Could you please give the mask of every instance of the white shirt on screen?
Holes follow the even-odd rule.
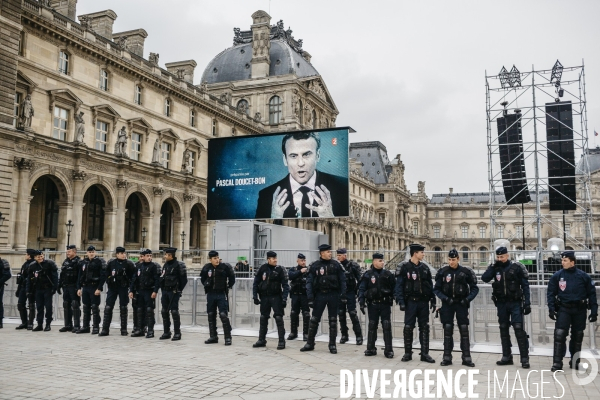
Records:
[[[310,204],[313,204],[315,187],[316,177],[316,171],[313,175],[305,185],[302,185],[295,181],[291,175],[289,176],[291,189],[293,197],[294,205],[296,212],[296,217],[302,217],[302,209],[301,211],[303,193],[299,190],[301,186],[306,186],[311,190],[308,194]],[[312,218],[312,210],[308,210]]]

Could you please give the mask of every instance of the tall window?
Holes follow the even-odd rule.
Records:
[[[17,92],[15,94],[14,113],[15,117],[18,117],[19,115],[20,104],[22,100],[22,96],[21,93]],[[15,118],[15,124],[18,119],[19,118]]]
[[[138,161],[140,160],[141,146],[141,135],[137,133],[132,133],[131,138],[131,150],[130,155],[132,159]]]
[[[171,117],[171,100],[169,99],[165,99],[164,110],[164,114],[169,117],[170,115]]]
[[[467,211],[465,210],[463,210],[461,214],[462,217],[465,218],[467,217]]]
[[[413,224],[413,235],[418,235],[419,233],[419,223],[416,221],[414,221]]]
[[[516,237],[520,239],[524,238],[523,237],[523,226],[517,226],[516,229]]]
[[[380,202],[384,202],[385,201],[384,198],[384,194],[379,194],[379,200]]]
[[[442,262],[443,255],[442,253],[442,249],[439,247],[434,247],[433,250],[435,253],[435,263],[437,264],[441,264]]]
[[[160,239],[160,243],[167,244],[171,244],[173,237],[172,233],[173,209],[171,203],[167,200],[162,204],[160,212],[160,233],[159,237]]]
[[[138,243],[139,241],[139,227],[141,207],[141,203],[138,196],[136,194],[132,194],[128,199],[125,206],[126,210],[125,219],[125,242]]]
[[[536,225],[534,225],[533,228],[534,234],[534,238],[537,238],[538,236],[538,230]]]
[[[282,105],[280,97],[276,96],[274,96],[270,99],[269,104],[269,124],[279,124],[280,122],[282,110]]]
[[[485,210],[480,210],[479,214],[480,212],[480,217],[484,217],[485,216],[484,211]]]
[[[462,258],[465,262],[469,260],[469,248],[467,247],[463,247],[461,248],[462,254]]]
[[[468,226],[461,226],[461,230],[462,238],[468,238]]]
[[[486,227],[484,226],[480,226],[479,228],[480,238],[485,238],[486,236]]]
[[[564,227],[564,231],[567,236],[571,235],[570,234],[570,231],[571,225],[569,224],[565,224]]]
[[[134,102],[139,105],[142,105],[142,90],[141,86],[137,85],[135,85],[134,92]]]
[[[20,34],[20,38],[19,42],[18,53],[19,55],[24,56],[25,35],[25,32],[23,29]]]
[[[44,238],[57,238],[58,223],[59,205],[58,207],[59,195],[56,185],[50,179],[46,179],[45,203],[44,216]]]
[[[97,186],[92,186],[87,192],[87,199],[84,200],[88,209],[87,218],[88,216],[88,240],[103,240],[104,208],[105,204],[103,195]]]
[[[196,153],[195,152],[191,152],[191,170],[192,176],[195,170]]]
[[[485,247],[480,247],[479,250],[479,257],[480,261],[478,261],[482,264],[485,264],[487,261],[488,256],[487,251],[489,250]]]
[[[440,238],[440,226],[433,226],[434,239],[435,238]]]
[[[61,140],[65,141],[68,124],[68,111],[64,109],[59,107],[55,107],[54,109],[53,128],[53,132],[52,137]]]
[[[170,143],[162,142],[161,145],[161,158],[163,167],[168,169],[169,167],[170,157],[171,145]]]
[[[195,127],[196,125],[196,117],[195,110],[192,109],[190,112],[190,125],[191,127]]]
[[[355,194],[355,184],[352,184],[352,193]]]
[[[217,136],[217,121],[218,120],[214,119],[212,121],[212,134],[213,136]]]
[[[504,238],[504,226],[500,225],[498,225],[497,228],[497,238],[499,239]]]
[[[59,68],[59,72],[68,75],[69,73],[69,58],[70,58],[69,54],[63,51],[60,51],[59,56],[59,62],[58,66]]]
[[[439,211],[434,211],[434,218],[439,218]]]
[[[108,125],[107,123],[100,121],[96,121],[96,126],[95,149],[104,152],[106,152],[107,145],[107,141]]]
[[[104,91],[108,91],[108,73],[106,70],[102,69],[100,71],[100,89]]]
[[[414,212],[418,212],[418,206],[416,203],[413,207]]]

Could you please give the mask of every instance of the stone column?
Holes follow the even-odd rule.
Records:
[[[58,203],[59,207],[58,221],[57,244],[57,251],[65,251],[67,243],[67,232],[66,223],[70,218],[69,214],[72,207],[72,202],[66,201],[62,201]]]
[[[115,233],[114,235],[117,211],[113,207],[112,209],[104,208],[104,212],[105,216],[104,221],[104,236],[103,240],[104,246],[104,250],[113,252],[116,246],[115,241]]]
[[[125,196],[128,183],[126,180],[117,179],[117,202],[116,215],[115,232],[114,241],[116,246],[124,246],[125,241],[124,238],[125,218],[126,210],[125,206],[126,204]]]
[[[28,212],[29,214],[29,177],[30,171],[33,165],[33,161],[23,158],[14,158],[14,165],[19,170],[18,174],[19,178],[17,190],[17,203],[15,217],[15,237],[14,246],[15,250],[22,251],[27,248]]]
[[[75,244],[79,250],[82,246],[83,218],[83,210],[84,206],[83,199],[84,195],[83,190],[83,182],[86,176],[85,171],[72,171],[73,187],[73,199],[72,222],[74,225],[71,235],[71,244]]]
[[[159,250],[160,228],[160,224],[161,212],[160,214],[162,196],[165,190],[161,187],[154,187],[153,190],[154,194],[153,209],[154,213],[152,221],[152,226],[150,234],[150,248],[155,252]]]
[[[144,213],[141,215],[142,221],[140,232],[140,239],[139,241],[143,248],[144,247],[151,248],[151,243],[153,224],[153,217],[151,213]],[[144,227],[147,231],[147,235],[144,241],[142,238],[141,231]]]

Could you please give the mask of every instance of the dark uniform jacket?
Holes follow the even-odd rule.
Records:
[[[460,301],[465,299],[471,302],[477,295],[479,291],[477,284],[477,277],[472,269],[459,265],[455,270],[448,265],[444,265],[437,273],[435,279],[435,284],[433,290],[435,295],[443,301],[445,301],[451,298],[455,301]]]
[[[369,303],[385,303],[391,305],[393,304],[394,292],[396,284],[396,278],[393,272],[386,269],[378,269],[372,266],[371,268],[364,273],[361,278],[358,290],[358,300],[362,307],[365,301]]]
[[[12,276],[10,266],[8,261],[4,259],[0,259],[0,269],[1,267],[0,276],[0,286],[4,285]]]
[[[79,265],[78,284],[78,289],[80,289],[84,286],[90,286],[97,290],[102,291],[106,278],[106,262],[102,257],[95,256],[92,260],[86,257],[80,261]]]
[[[492,299],[503,302],[510,301],[519,301],[524,300],[524,306],[531,306],[530,295],[530,289],[528,279],[528,274],[527,270],[523,264],[516,262],[509,261],[504,264],[498,261],[490,265],[481,278],[483,282],[487,283],[492,281]]]
[[[306,295],[306,280],[308,275],[308,271],[309,267],[308,266],[302,267],[298,264],[297,266],[289,270],[288,275],[290,282],[290,291],[292,295]],[[301,271],[304,267],[308,270],[303,273]]]
[[[52,289],[53,292],[57,290],[58,286],[58,269],[56,263],[51,260],[45,260],[40,263],[35,261],[29,265],[28,271],[29,275],[29,279],[27,282],[26,293],[33,293],[34,288],[36,290]]]
[[[142,262],[137,264],[136,271],[131,281],[130,288],[130,292],[137,292],[140,290],[150,290],[154,293],[158,293],[160,285],[160,274],[161,266],[153,261],[149,263]]]
[[[268,296],[281,295],[283,300],[286,301],[290,288],[288,281],[288,275],[286,269],[280,265],[272,266],[267,263],[261,266],[257,271],[253,283],[253,297],[257,298],[260,293],[260,298]]]
[[[235,282],[235,273],[229,264],[220,263],[216,268],[210,263],[206,263],[202,269],[200,274],[201,282],[204,287],[205,293],[224,293],[234,286]]]
[[[125,259],[121,260],[116,258],[110,260],[107,265],[106,272],[106,283],[109,288],[114,289],[121,287],[129,288],[133,277],[136,271],[135,264],[131,260]]]
[[[27,282],[29,281],[29,266],[36,261],[30,259],[30,260],[25,261],[22,265],[20,271],[17,275],[17,297],[20,293],[22,289],[26,291],[27,286]]]
[[[347,290],[346,293],[352,293],[356,294],[358,290],[358,286],[361,280],[361,275],[362,275],[360,267],[356,262],[351,261],[347,260],[340,262],[344,269],[346,278],[346,286]]]
[[[163,266],[160,281],[161,290],[164,292],[182,292],[187,284],[187,274],[186,265],[182,262],[175,259],[166,262]]]
[[[70,259],[67,257],[63,262],[61,268],[58,287],[61,288],[69,286],[76,286],[78,277],[79,269],[79,264],[81,260],[79,256],[75,256],[74,258]]]
[[[596,290],[590,275],[575,267],[567,269],[562,269],[554,274],[549,281],[547,291],[547,300],[549,311],[555,311],[559,309],[559,304],[567,307],[578,306],[582,308],[588,307],[591,311],[592,315],[598,315],[598,308]]]
[[[407,300],[416,301],[428,301],[435,300],[435,296],[433,292],[433,280],[430,269],[425,263],[421,262],[417,265],[408,260],[399,264],[396,270],[396,281],[395,294],[396,302],[401,305],[405,305]]]
[[[306,285],[308,299],[310,300],[315,298],[316,294],[321,293],[326,293],[334,292],[345,294],[347,290],[346,287],[346,282],[345,271],[341,264],[336,260],[325,260],[321,258],[310,265]]]

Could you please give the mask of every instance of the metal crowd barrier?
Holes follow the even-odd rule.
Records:
[[[479,344],[500,345],[499,333],[496,309],[491,299],[491,285],[479,284],[480,292],[471,304],[470,313],[470,328],[471,344]],[[253,304],[252,290],[253,278],[236,278],[236,283],[229,293],[230,316],[233,328],[239,328],[258,331],[260,314],[260,307]],[[525,316],[526,327],[532,347],[552,348],[554,321],[548,318],[548,310],[546,304],[546,286],[531,285],[532,314]],[[199,277],[190,277],[180,300],[180,309],[182,325],[193,326],[207,326],[206,297]],[[5,289],[4,300],[5,318],[17,318],[16,279],[10,279]],[[598,323],[588,323],[583,345],[584,349],[596,350],[600,335]],[[398,305],[393,305],[392,313],[393,337],[402,338],[404,313],[400,311]],[[431,342],[441,345],[443,338],[443,329],[439,318],[434,318],[434,314],[430,314]],[[57,294],[53,297],[54,319],[63,319],[62,296]],[[160,292],[156,301],[156,323],[161,325],[160,306]],[[368,319],[359,312],[363,327],[363,335],[366,339]],[[325,313],[320,327],[321,333],[327,334],[327,313]],[[289,299],[285,317],[286,331],[289,331],[289,312],[291,303]],[[102,293],[101,309],[105,303],[106,289]],[[275,331],[274,318],[270,318],[270,329]],[[455,329],[455,341],[459,340],[458,329]],[[600,288],[596,288],[597,294],[600,298]],[[415,328],[415,340],[419,339]],[[436,304],[441,305],[439,298]],[[133,314],[129,312],[130,320]],[[380,328],[379,335],[383,335]]]

